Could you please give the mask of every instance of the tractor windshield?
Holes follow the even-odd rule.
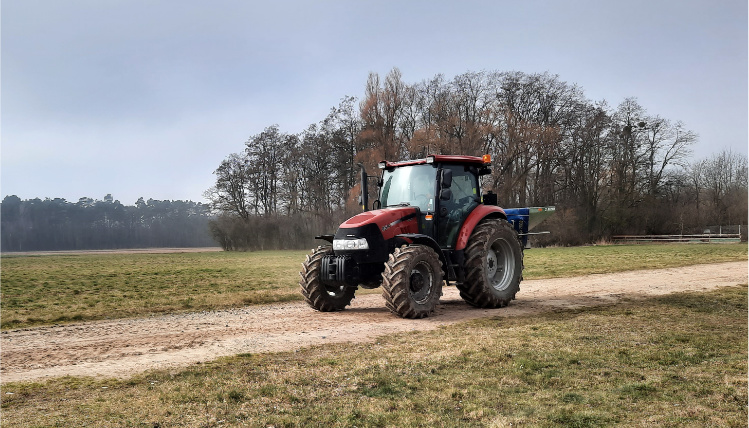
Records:
[[[419,207],[422,212],[430,211],[434,211],[436,183],[436,168],[428,164],[423,165],[415,165],[398,167],[390,171],[386,170],[383,176],[383,185],[380,199],[383,207],[394,206],[403,204],[407,204],[415,207]]]

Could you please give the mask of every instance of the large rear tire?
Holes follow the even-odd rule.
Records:
[[[427,317],[434,311],[442,294],[443,274],[441,262],[436,252],[431,247],[420,245],[411,245],[397,248],[389,257],[382,275],[383,296],[387,307],[391,312],[401,317],[414,319]]]
[[[301,292],[306,302],[313,308],[319,311],[326,312],[338,311],[342,310],[349,305],[355,294],[355,288],[344,286],[332,286],[321,283],[321,261],[324,256],[334,254],[331,246],[320,246],[307,256],[300,273],[301,278],[299,283],[301,287]]]
[[[462,298],[471,305],[482,308],[497,308],[507,306],[519,290],[522,279],[523,261],[523,250],[516,232],[506,220],[500,219],[491,219],[482,222],[476,226],[468,241],[465,251],[466,281],[462,283],[456,284]]]

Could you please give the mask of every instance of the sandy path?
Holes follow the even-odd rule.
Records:
[[[508,308],[485,310],[469,307],[460,298],[455,287],[446,287],[435,316],[422,320],[403,320],[387,312],[380,294],[357,297],[347,311],[332,313],[318,313],[302,303],[292,303],[247,307],[239,309],[76,324],[4,331],[0,339],[0,382],[39,380],[66,375],[124,377],[150,369],[177,367],[233,354],[291,350],[306,346],[325,343],[371,341],[381,335],[414,330],[428,330],[461,321],[488,316],[516,316],[560,309],[614,303],[624,298],[634,298],[685,291],[705,291],[721,287],[747,283],[747,261],[666,269],[555,279],[524,281],[517,299]]]

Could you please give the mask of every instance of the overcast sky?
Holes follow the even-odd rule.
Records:
[[[704,158],[725,149],[747,154],[747,20],[747,0],[541,1],[463,0],[459,1],[357,0],[235,1],[221,0],[1,0],[1,194],[29,198],[61,197],[73,202],[84,196],[101,200],[108,192],[125,204],[133,204],[138,197],[203,201],[202,192],[213,184],[213,171],[228,154],[241,151],[246,140],[274,123],[284,132],[296,133],[321,120],[346,95],[362,97],[369,71],[384,75],[397,66],[408,84],[443,74],[449,79],[467,71],[516,71],[558,74],[561,80],[579,85],[590,100],[605,100],[614,107],[627,97],[635,97],[649,113],[683,122],[700,136],[693,158]]]

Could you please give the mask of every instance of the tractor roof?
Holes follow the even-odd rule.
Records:
[[[452,163],[473,165],[480,166],[487,166],[491,164],[491,162],[487,154],[483,157],[456,155],[430,155],[423,159],[419,159],[396,162],[383,161],[378,164],[381,169],[387,169],[404,166],[425,164],[440,163]]]

